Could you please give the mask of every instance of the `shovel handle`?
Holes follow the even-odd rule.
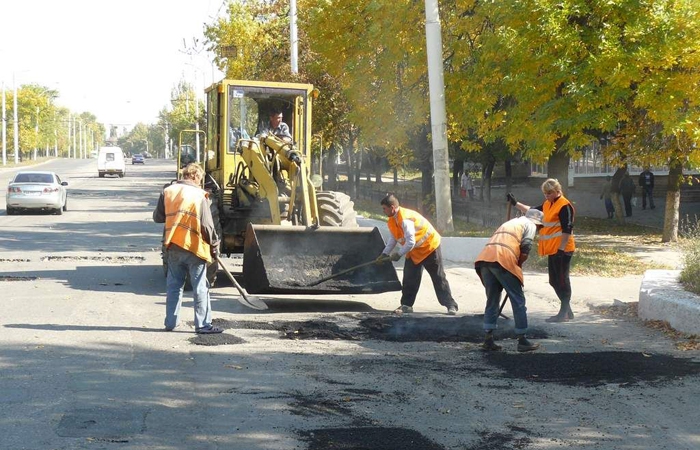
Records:
[[[229,271],[219,256],[220,255],[216,255],[216,259],[218,263],[221,267],[227,276],[234,285],[239,292],[242,297],[246,300],[249,304],[250,302],[244,290]]]
[[[310,287],[315,286],[323,282],[340,276],[351,272],[366,266],[372,265],[377,263],[376,260],[374,260],[355,266],[349,268],[334,274],[325,277],[314,281],[310,283],[304,286]]]

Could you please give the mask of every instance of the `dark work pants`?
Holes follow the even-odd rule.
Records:
[[[632,194],[623,194],[623,199],[626,217],[631,217],[632,215],[632,204],[631,202],[632,198]]]
[[[642,189],[642,205],[645,210],[647,203],[647,196],[649,200],[649,204],[652,209],[655,208],[654,202],[653,199],[653,188],[649,186],[644,186]]]
[[[573,252],[566,254],[557,254],[548,256],[549,284],[554,288],[555,292],[561,303],[561,312],[566,312],[570,310],[570,302],[572,293],[570,279],[570,266]]]
[[[499,265],[492,263],[486,263],[478,269],[483,284],[485,288],[487,299],[484,316],[484,331],[491,331],[498,328],[497,321],[499,314],[501,296],[504,289],[508,295],[512,308],[515,325],[515,330],[516,335],[525,334],[528,329],[526,301],[522,286],[519,279],[514,275]]]
[[[421,282],[423,267],[427,271],[432,280],[438,301],[442,305],[449,308],[450,306],[458,308],[458,306],[451,294],[451,290],[444,271],[441,253],[441,247],[439,247],[429,255],[419,264],[415,264],[409,258],[405,258],[401,304],[413,307]]]

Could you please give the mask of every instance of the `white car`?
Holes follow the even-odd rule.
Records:
[[[57,173],[45,171],[23,171],[17,173],[8,185],[6,196],[6,215],[12,215],[21,210],[47,210],[59,215],[67,210],[67,182],[61,180]]]

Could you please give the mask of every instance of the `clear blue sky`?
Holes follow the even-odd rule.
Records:
[[[14,77],[18,85],[37,83],[59,91],[61,96],[55,102],[76,112],[90,111],[104,124],[118,124],[129,127],[138,122],[154,123],[159,111],[168,104],[171,90],[182,78],[194,85],[201,96],[205,87],[223,76],[212,68],[211,55],[204,51],[190,57],[185,51],[183,39],[193,48],[193,39],[198,39],[202,50],[204,23],[214,23],[215,18],[226,13],[225,0],[124,0],[116,1],[94,0],[15,0],[0,2],[0,82],[5,82],[5,88],[11,91]]]

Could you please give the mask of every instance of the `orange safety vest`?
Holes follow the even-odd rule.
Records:
[[[428,220],[415,211],[401,207],[400,206],[395,216],[389,218],[388,223],[388,228],[392,235],[400,245],[404,245],[406,240],[404,236],[402,224],[404,220],[409,220],[414,223],[415,231],[415,246],[405,256],[411,259],[415,264],[419,264],[439,246],[441,241],[441,237]]]
[[[201,207],[204,199],[208,198],[207,192],[198,187],[182,183],[178,183],[170,186],[164,190],[164,201],[166,217],[165,222],[165,245],[174,244],[194,254],[198,257],[210,263],[212,262],[209,243],[205,242],[202,236],[201,223],[202,212]]]
[[[562,195],[553,203],[545,201],[543,205],[543,214],[544,212],[543,226],[540,230],[538,244],[538,253],[542,256],[553,255],[557,253],[561,242],[562,233],[562,229],[559,217],[559,213],[562,208],[567,205],[574,206]],[[575,244],[573,235],[571,235],[564,251],[572,253],[575,249]]]
[[[518,264],[521,253],[520,248],[525,229],[525,224],[518,219],[514,219],[505,223],[498,228],[484,248],[477,257],[475,262],[496,262],[503,268],[517,277],[520,281],[521,285],[524,285],[524,281],[522,269]]]

